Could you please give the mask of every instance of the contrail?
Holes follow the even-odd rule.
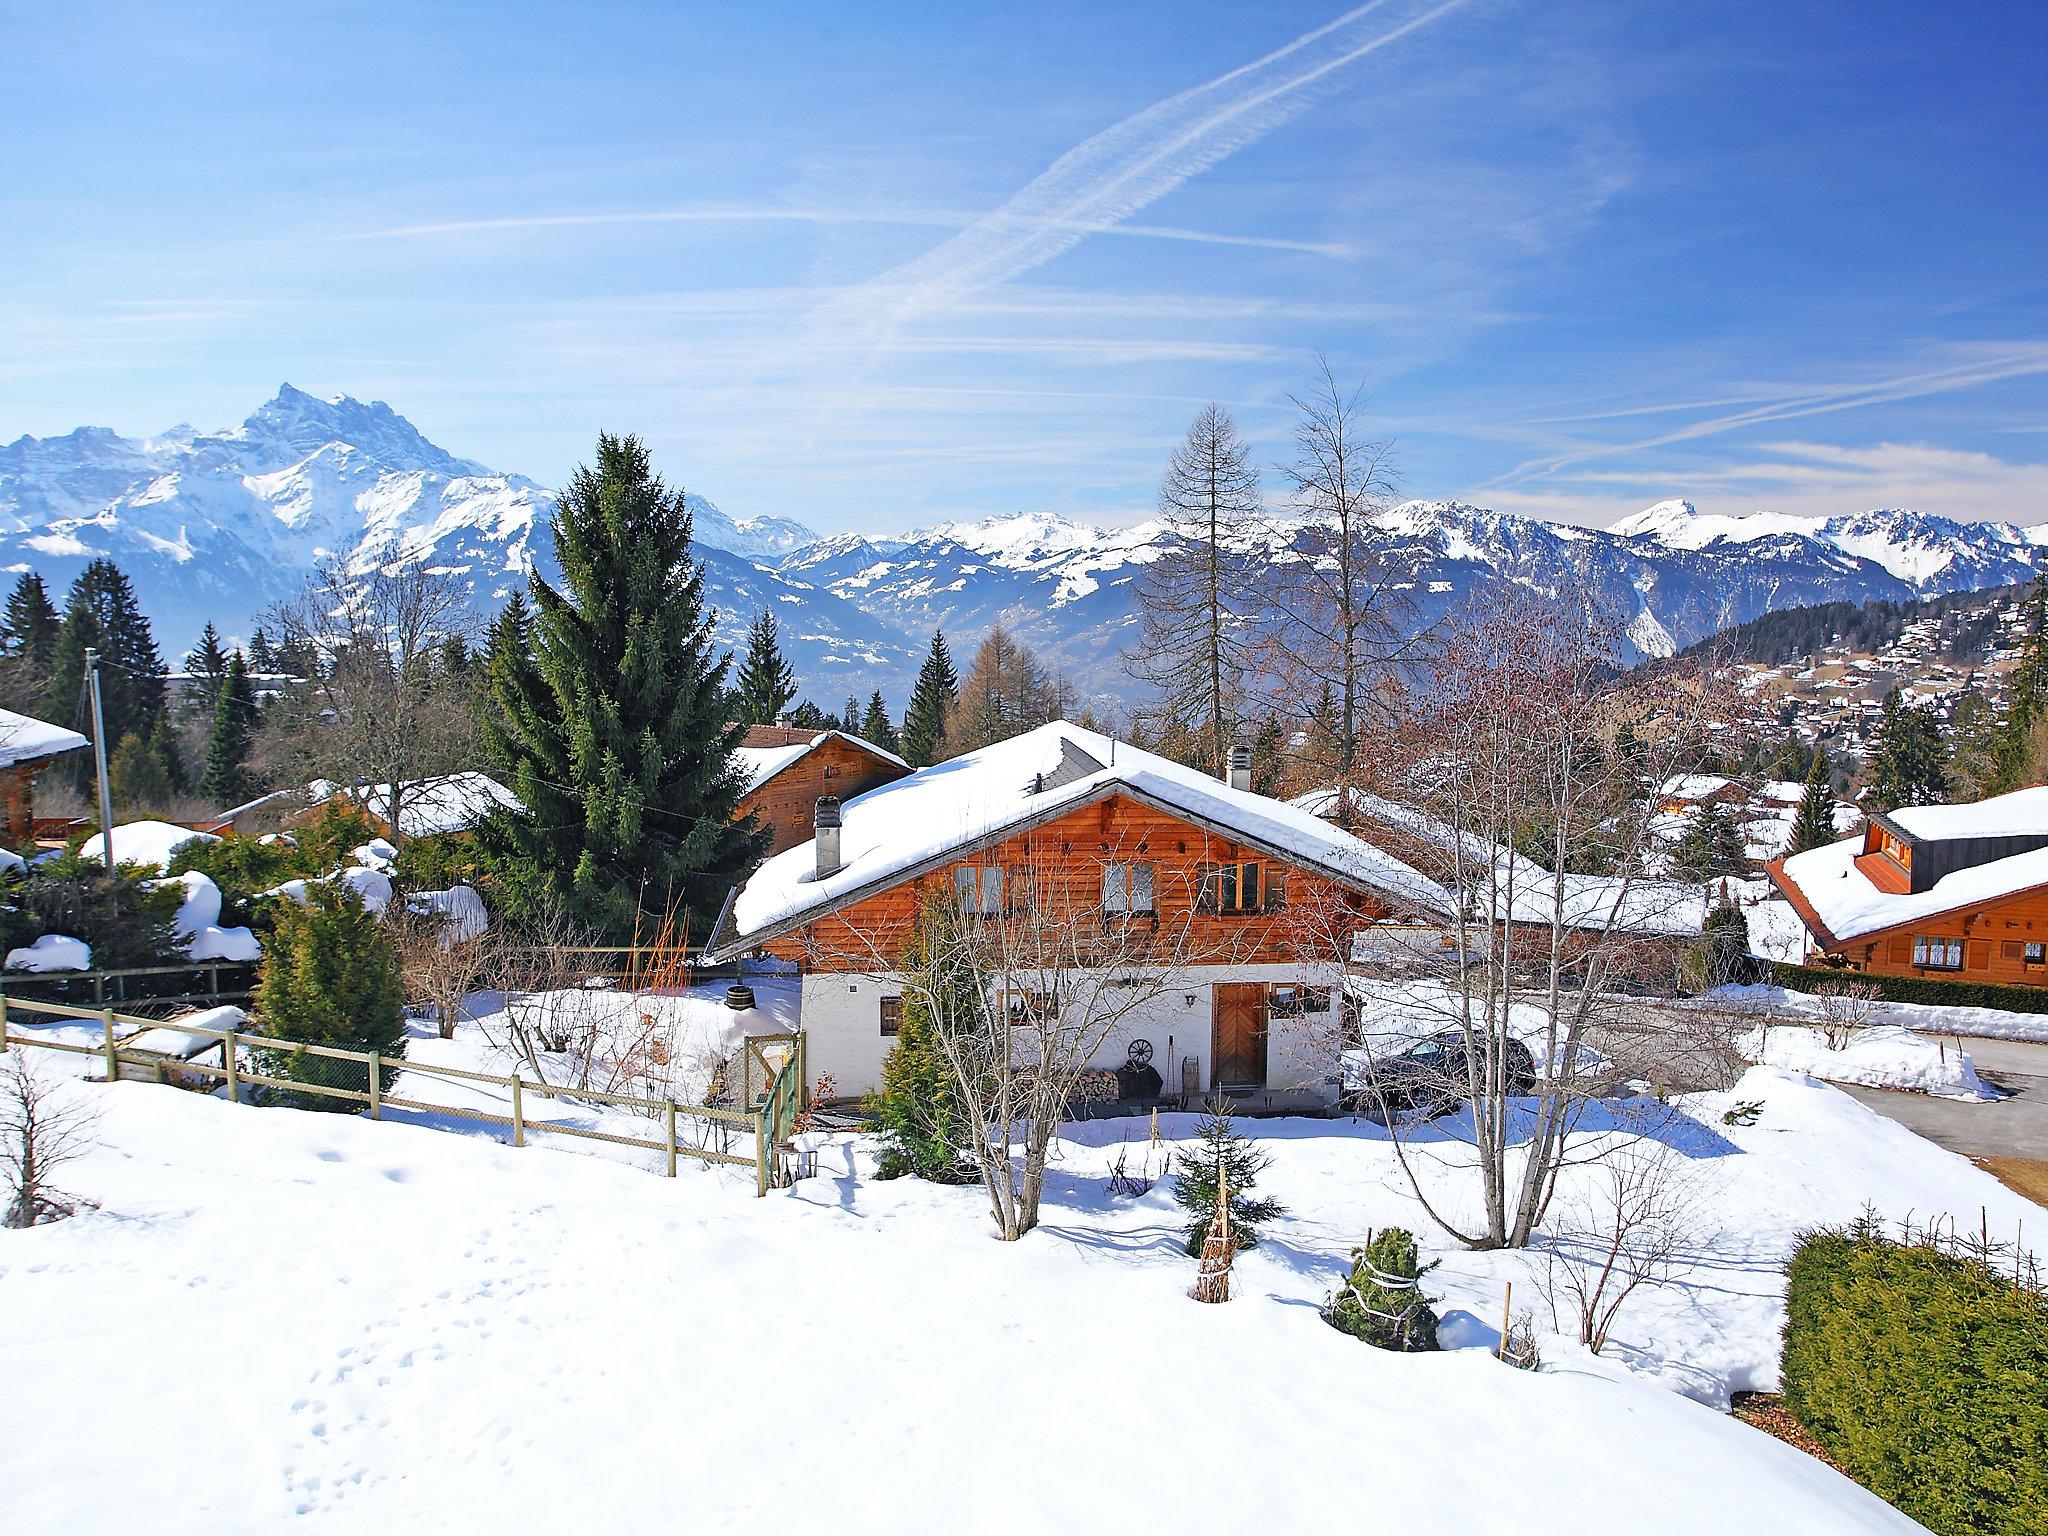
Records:
[[[889,327],[915,314],[929,312],[982,288],[1018,277],[1073,247],[1090,232],[1113,226],[1308,108],[1340,70],[1465,4],[1467,0],[1443,0],[1417,12],[1415,0],[1372,0],[1273,52],[1124,119],[1069,151],[1003,205],[911,262],[879,276],[829,307],[837,319]],[[1388,25],[1385,10],[1406,18]]]

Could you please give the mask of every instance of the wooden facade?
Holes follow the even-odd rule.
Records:
[[[1917,919],[1848,940],[1831,940],[1794,884],[1779,882],[1826,952],[1844,959],[1855,969],[1881,975],[1912,976],[2001,984],[2048,986],[2048,886],[2038,886],[1978,905]]]
[[[1148,954],[1183,964],[1282,964],[1342,957],[1356,928],[1396,915],[1386,903],[1266,849],[1239,842],[1127,795],[1115,793],[982,846],[960,850],[813,917],[764,945],[769,952],[810,972],[872,972],[897,966],[909,942],[920,903],[929,895],[951,895],[990,918],[1022,916],[1115,935],[1104,943],[1104,964],[1142,963]]]
[[[771,834],[770,856],[811,839],[816,800],[827,795],[845,800],[903,777],[911,770],[860,740],[835,732],[753,787],[738,801],[738,814],[754,813]],[[809,742],[822,732],[790,732],[784,727],[751,727],[745,745],[771,747]],[[785,732],[798,738],[795,742],[764,738]]]

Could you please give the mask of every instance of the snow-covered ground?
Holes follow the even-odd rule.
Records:
[[[2000,1095],[1981,1081],[1968,1054],[1957,1043],[1925,1035],[1897,1025],[1884,1024],[1857,1030],[1839,1050],[1831,1049],[1823,1030],[1795,1025],[1779,1025],[1747,1033],[1737,1043],[1745,1059],[1835,1082],[1927,1093],[1937,1096],[1976,1101],[1995,1101]]]
[[[1878,1001],[1871,1005],[1870,1022],[1896,1025],[1928,1035],[1995,1038],[2048,1042],[2048,1014],[2018,1013],[1988,1008]],[[1781,1015],[1819,1017],[1822,1003],[1813,995],[1772,986],[1732,987],[1717,988],[1717,995],[1743,999]]]
[[[1400,1185],[1383,1131],[1360,1122],[1281,1120],[1254,1127],[1273,1160],[1260,1185],[1293,1210],[1240,1265],[1230,1305],[1197,1306],[1165,1182],[1135,1201],[1104,1192],[1120,1140],[1144,1141],[1145,1121],[1091,1122],[1058,1149],[1042,1229],[1014,1247],[990,1241],[977,1190],[875,1180],[864,1143],[825,1137],[817,1177],[757,1202],[746,1171],[692,1168],[674,1182],[613,1162],[344,1116],[255,1108],[145,1084],[62,1086],[101,1108],[100,1145],[64,1181],[99,1209],[0,1240],[0,1488],[12,1530],[268,1533],[298,1515],[323,1528],[379,1532],[560,1529],[1109,1530],[1247,1523],[1280,1532],[1357,1523],[1460,1532],[1727,1531],[1734,1500],[1772,1529],[1827,1533],[1918,1529],[1819,1463],[1692,1400],[1774,1382],[1781,1258],[1801,1225],[1850,1217],[1871,1197],[1889,1211],[1986,1211],[1995,1235],[2048,1214],[1827,1086],[1757,1068],[1731,1094],[1701,1096],[1664,1135],[1696,1173],[1710,1224],[1679,1287],[1630,1302],[1609,1360],[1550,1339],[1542,1373],[1515,1372],[1490,1357],[1503,1280],[1544,1314],[1534,1260],[1446,1248]],[[1428,1279],[1456,1348],[1430,1357],[1384,1354],[1327,1329],[1314,1310],[1370,1227],[1416,1225],[1445,1264]],[[1722,1126],[1720,1112],[1738,1099],[1763,1102],[1754,1125]],[[1193,1117],[1166,1116],[1168,1137],[1191,1134]]]

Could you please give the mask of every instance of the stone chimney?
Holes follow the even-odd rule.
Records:
[[[1250,746],[1236,745],[1230,748],[1228,760],[1227,782],[1232,789],[1249,792],[1252,787],[1252,756]]]
[[[841,802],[836,796],[824,796],[817,800],[814,813],[814,839],[816,851],[816,879],[823,880],[835,874],[842,868],[841,846]]]

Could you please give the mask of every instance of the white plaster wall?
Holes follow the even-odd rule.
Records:
[[[1197,965],[1177,974],[1173,986],[1137,1007],[1091,1059],[1090,1066],[1112,1069],[1125,1061],[1132,1038],[1148,1039],[1167,1094],[1179,1092],[1182,1058],[1194,1058],[1198,1093],[1210,1088],[1213,985],[1222,982],[1269,982],[1321,987],[1331,991],[1333,1009],[1341,1006],[1341,973],[1335,965]],[[836,1098],[856,1097],[878,1088],[883,1061],[894,1042],[880,1034],[879,1000],[901,993],[894,978],[864,973],[805,975],[801,989],[801,1026],[805,1031],[812,1080],[831,1074]],[[1269,1021],[1267,1089],[1277,1092],[1315,1091],[1334,1100],[1334,1048],[1339,1018],[1333,1013]]]

